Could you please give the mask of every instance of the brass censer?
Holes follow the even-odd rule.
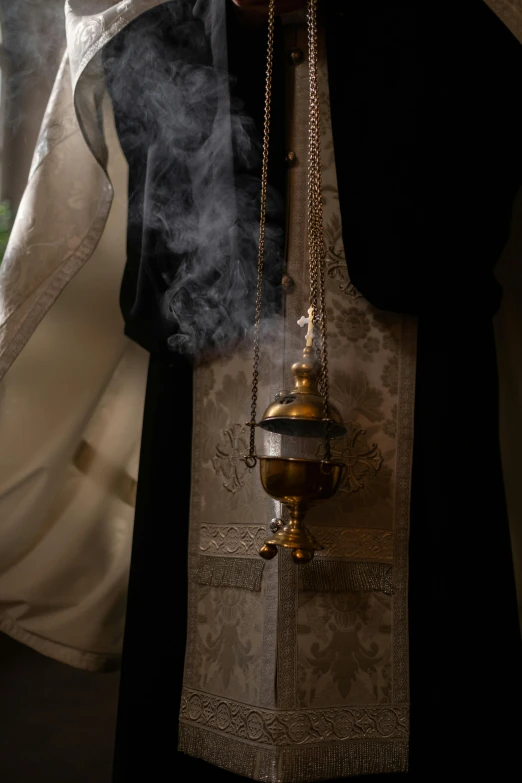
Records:
[[[327,327],[325,300],[325,246],[323,233],[322,184],[320,157],[318,79],[317,0],[308,0],[308,32],[310,81],[308,175],[308,235],[310,278],[310,306],[307,318],[301,318],[298,325],[308,324],[305,347],[301,359],[291,367],[295,387],[289,392],[280,394],[266,410],[260,422],[256,422],[259,370],[260,336],[266,216],[268,159],[274,38],[275,0],[270,0],[269,7],[267,68],[262,173],[260,232],[258,263],[251,414],[249,454],[245,456],[246,465],[253,470],[259,461],[261,484],[269,496],[286,506],[289,519],[265,541],[259,553],[264,559],[273,559],[279,547],[290,548],[294,562],[299,564],[311,561],[316,551],[324,548],[306,526],[304,520],[311,507],[332,497],[341,485],[346,468],[345,463],[331,459],[330,439],[342,436],[346,431],[339,411],[329,402]],[[255,430],[257,426],[272,433],[299,438],[316,438],[324,440],[323,457],[313,459],[278,456],[257,456],[255,445]]]

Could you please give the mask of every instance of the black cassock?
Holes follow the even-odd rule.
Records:
[[[419,316],[409,575],[411,719],[410,775],[425,780],[446,770],[505,774],[515,764],[520,733],[522,652],[499,450],[497,376],[492,320],[502,296],[492,272],[508,237],[513,200],[522,182],[522,119],[519,104],[522,64],[522,46],[483,2],[359,2],[326,0],[322,5],[327,44],[334,144],[349,279],[374,307]],[[140,88],[145,63],[115,74],[109,64],[131,50],[138,37],[154,36],[157,55],[164,63],[194,56],[189,40],[180,38],[168,2],[141,16],[106,47],[105,60],[120,139],[130,167],[128,259],[120,295],[127,335],[150,352],[116,744],[114,783],[202,774],[220,781],[236,779],[234,775],[176,752],[176,736],[185,649],[188,531],[192,421],[177,414],[192,408],[192,367],[189,359],[170,350],[166,341],[173,327],[161,319],[159,306],[169,275],[182,260],[167,249],[161,232],[150,227],[145,214],[153,191],[175,189],[183,173],[158,164],[169,152],[158,148],[151,118],[149,146],[130,143],[137,107],[146,114],[147,97]],[[229,61],[234,93],[243,100],[258,129],[262,124],[266,31],[239,27],[230,15]],[[284,196],[283,41],[277,34],[274,110],[271,183]],[[204,40],[200,22],[188,20],[194,35]],[[203,42],[198,51],[210,68],[213,61]]]

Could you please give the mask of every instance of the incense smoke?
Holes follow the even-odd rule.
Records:
[[[7,80],[5,94],[8,111],[8,130],[12,134],[17,132],[26,115],[23,105],[23,100],[37,84],[39,90],[50,92],[60,59],[65,48],[65,27],[64,0],[0,0],[0,19],[2,24],[3,44],[3,65]]]
[[[261,145],[254,124],[239,102],[230,99],[230,83],[225,61],[216,67],[217,52],[211,50],[203,19],[198,17],[190,0],[175,0],[141,16],[104,50],[104,65],[111,96],[115,107],[121,144],[130,163],[146,173],[147,182],[130,182],[129,236],[146,245],[148,284],[153,288],[163,315],[171,323],[169,345],[178,352],[200,355],[214,348],[225,349],[243,340],[251,330],[254,319],[259,230]],[[266,235],[266,277],[265,316],[274,313],[274,295],[283,234],[277,223],[282,207],[275,194],[270,191]],[[139,198],[146,184],[146,202]]]
[[[208,14],[224,13],[230,0],[172,0],[142,14],[103,48],[102,63],[116,116],[121,145],[133,171],[142,172],[147,181],[130,178],[128,241],[138,243],[147,258],[138,273],[147,277],[146,287],[155,305],[151,320],[164,323],[164,339],[176,351],[196,356],[236,345],[250,335],[254,319],[259,231],[261,145],[258,128],[241,103],[230,96],[233,79],[228,73],[225,40],[216,45],[216,18],[210,35]],[[65,43],[64,0],[0,0],[9,57],[11,62],[8,90],[9,132],[15,134],[24,117],[22,98],[44,74],[50,90]],[[266,236],[264,317],[267,324],[274,315],[282,252],[281,199],[269,188]]]

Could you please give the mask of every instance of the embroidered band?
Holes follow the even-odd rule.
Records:
[[[328,707],[311,709],[287,710],[257,708],[242,702],[208,694],[194,689],[185,688],[182,694],[180,714],[181,721],[188,725],[196,726],[221,733],[222,737],[232,737],[245,740],[263,747],[277,746],[284,749],[293,746],[300,752],[306,747],[341,741],[383,740],[390,741],[394,739],[404,741],[408,740],[409,710],[408,705],[379,705],[360,707]]]
[[[243,558],[230,558],[207,556],[200,556],[194,580],[199,585],[210,585],[214,587],[238,587],[260,593],[262,576],[265,563],[260,558],[256,560]]]
[[[334,560],[315,560],[299,569],[300,587],[303,591],[334,592],[366,592],[377,591],[392,595],[392,565],[384,563],[360,562],[350,562]]]

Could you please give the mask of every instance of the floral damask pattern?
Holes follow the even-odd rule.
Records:
[[[397,415],[398,409],[396,403],[394,406],[392,406],[390,418],[386,420],[383,424],[383,431],[391,437],[396,437],[397,431]]]
[[[357,419],[361,417],[372,423],[380,422],[385,418],[384,407],[384,396],[382,390],[373,385],[366,374],[359,370],[352,373],[334,369],[331,378],[331,390],[332,396],[340,407],[345,421]]]
[[[380,342],[378,338],[371,336],[366,341],[363,346],[364,350],[369,354],[376,354],[380,347]]]
[[[332,308],[328,308],[328,314],[333,327],[332,332],[332,339],[335,344],[340,345],[345,339],[354,342],[364,340],[369,334],[371,327],[370,321],[367,315],[363,309],[355,307],[336,311]]]
[[[398,353],[400,345],[399,339],[391,332],[388,332],[383,335],[382,340],[382,347],[387,350],[389,350],[394,353]]]
[[[200,586],[198,607],[199,623],[198,639],[196,643],[194,676],[197,687],[208,689],[212,692],[226,692],[231,698],[244,699],[257,699],[259,690],[259,682],[258,671],[261,659],[262,627],[260,608],[261,604],[261,593],[238,588],[222,587],[216,588]]]
[[[399,361],[397,356],[393,355],[386,364],[383,370],[381,377],[383,383],[388,389],[392,395],[396,396],[398,392],[399,374]]]
[[[377,330],[385,335],[389,334],[393,335],[396,339],[400,339],[402,323],[402,317],[395,313],[387,311],[378,310],[374,308],[371,308],[373,323]]]
[[[376,593],[342,593],[320,594],[303,593],[300,598],[298,621],[299,645],[299,700],[301,706],[312,707],[328,704],[335,705],[351,702],[366,703],[385,703],[390,701],[390,689],[389,668],[391,652],[391,617],[389,597]]]
[[[198,501],[200,510],[200,524],[215,525],[217,521],[226,520],[231,526],[235,523],[248,526],[264,521],[266,514],[266,500],[256,474],[247,468],[244,459],[249,447],[249,430],[245,423],[249,420],[250,392],[246,374],[243,368],[248,360],[239,355],[232,360],[227,356],[209,365],[203,365],[197,369],[200,399],[197,409],[199,428],[200,478],[203,491]],[[250,556],[257,554],[251,549]]]
[[[215,371],[211,366],[202,371],[202,388],[205,401],[202,410],[202,441],[204,462],[210,461],[216,475],[220,477],[224,489],[233,494],[239,492],[245,485],[245,478],[249,473],[243,458],[248,451],[249,434],[245,425],[234,419],[240,416],[246,423],[248,406],[248,388],[245,374],[242,370],[235,377],[227,374],[222,378],[220,386],[211,397],[215,384]]]
[[[330,217],[327,212],[325,216],[324,232],[327,250],[327,256],[326,260],[328,277],[337,284],[337,289],[347,297],[354,299],[359,299],[363,297],[356,289],[349,279],[346,258],[343,244],[341,220],[338,214],[334,212]],[[331,191],[334,198],[338,195],[334,187]]]
[[[202,395],[204,400],[210,400],[211,395],[214,390],[216,382],[216,375],[213,366],[209,365],[203,368],[200,368],[200,378]]]
[[[224,431],[235,422],[230,420],[230,416],[227,410],[216,402],[214,398],[208,398],[198,411],[201,422],[201,455],[204,464],[211,463],[217,452],[217,446],[222,439]]]
[[[233,375],[227,373],[223,376],[220,387],[215,394],[216,402],[224,407],[229,413],[232,419],[236,418],[240,415],[246,421],[248,417],[248,413],[250,404],[250,385],[247,379],[245,371],[241,370],[237,374]]]

